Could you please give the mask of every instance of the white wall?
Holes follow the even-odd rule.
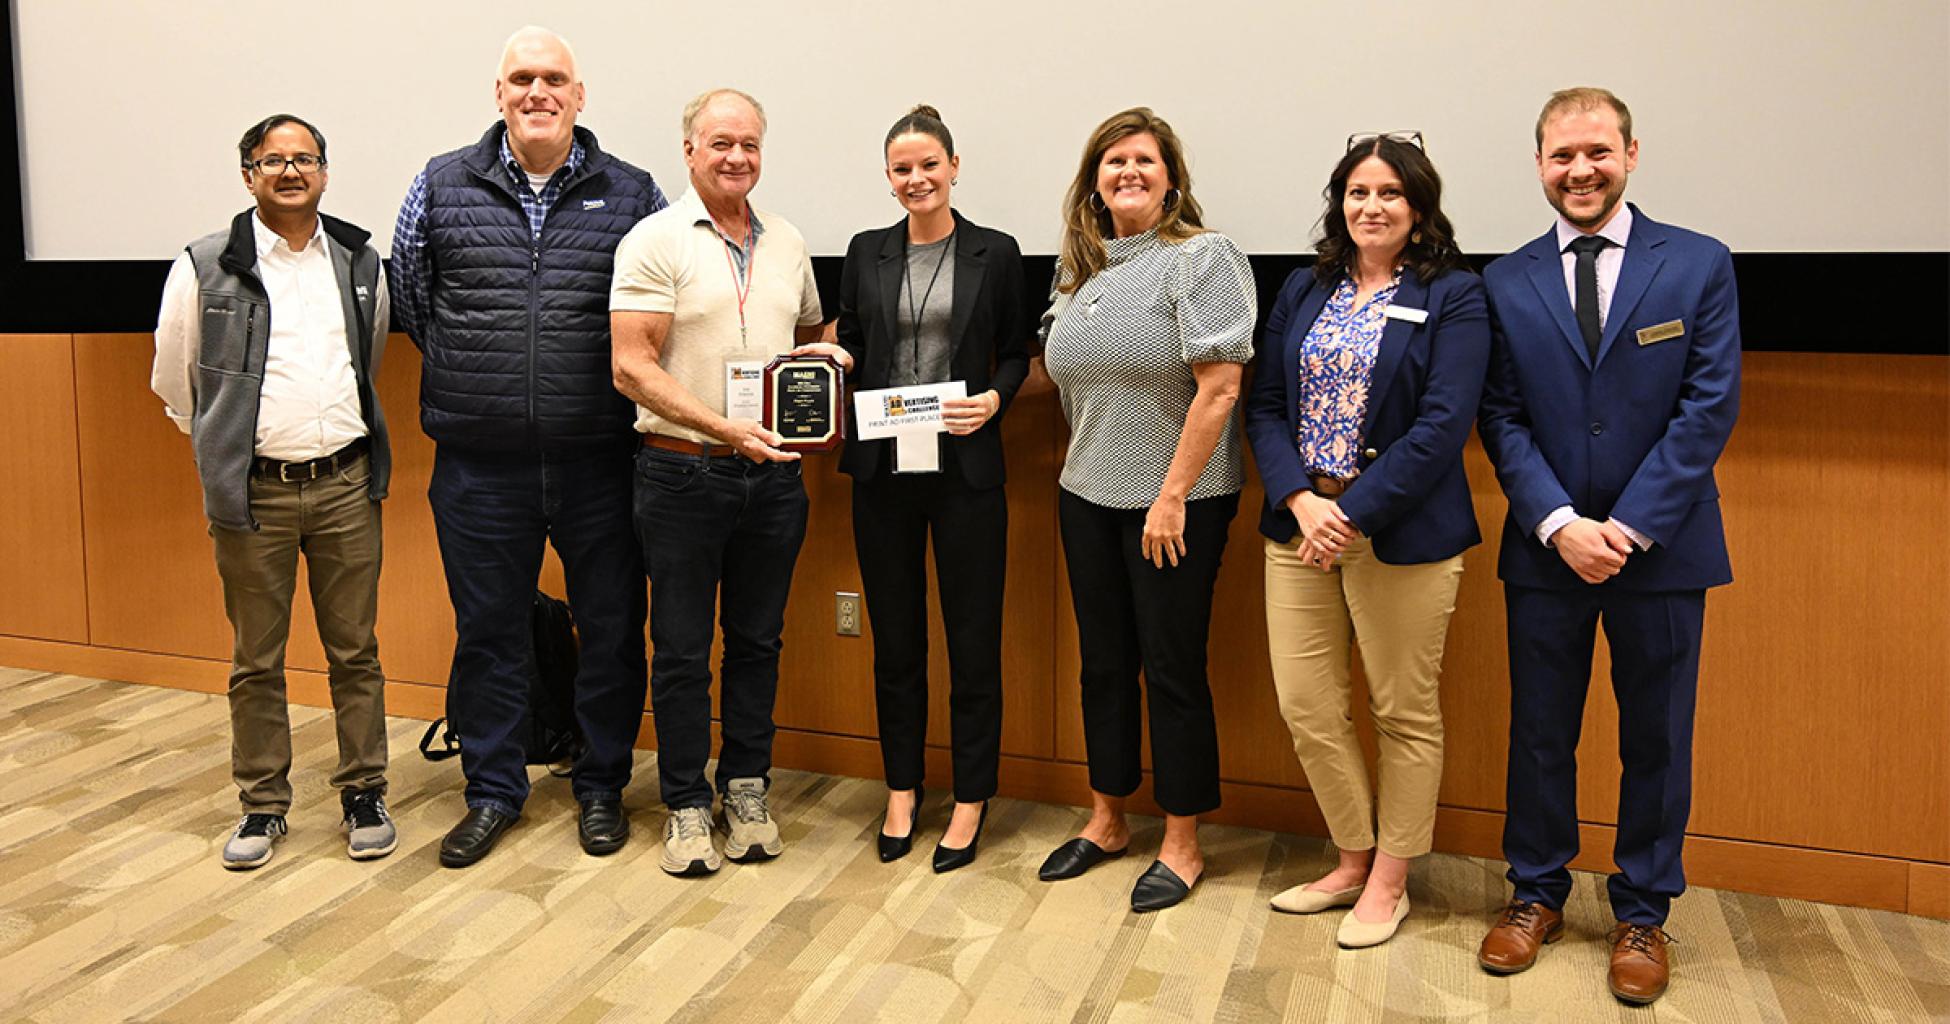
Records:
[[[236,169],[235,140],[253,120],[286,110],[316,121],[329,138],[332,175],[325,209],[373,229],[384,252],[400,196],[427,156],[471,142],[496,117],[491,89],[502,40],[525,21],[542,20],[576,45],[590,97],[583,119],[612,151],[649,169],[674,197],[684,186],[677,121],[684,101],[708,86],[739,85],[765,102],[772,123],[757,201],[797,222],[818,253],[840,254],[852,232],[897,219],[880,172],[884,129],[914,101],[941,108],[965,157],[957,206],[972,218],[1016,233],[1029,252],[1054,251],[1057,207],[1088,130],[1110,112],[1143,102],[1173,121],[1187,142],[1207,220],[1255,252],[1307,252],[1325,178],[1352,130],[1421,128],[1448,187],[1448,207],[1468,251],[1505,252],[1546,228],[1549,216],[1533,176],[1531,125],[1545,95],[1568,84],[1605,84],[1632,104],[1643,149],[1629,195],[1652,215],[1716,234],[1740,251],[1950,250],[1950,3],[1939,0],[1658,1],[1591,6],[1416,0],[1368,4],[1211,0],[1090,4],[1019,0],[909,4],[740,0],[681,3],[339,2],[302,5],[179,0],[14,0],[30,258],[164,258],[249,203]]]

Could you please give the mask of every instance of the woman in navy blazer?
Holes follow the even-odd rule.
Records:
[[[1351,906],[1337,937],[1345,949],[1374,945],[1389,939],[1407,912],[1406,875],[1410,860],[1429,851],[1442,763],[1442,727],[1437,689],[1443,648],[1462,569],[1462,551],[1480,541],[1462,456],[1484,381],[1490,342],[1484,287],[1466,266],[1439,205],[1441,182],[1422,149],[1419,132],[1356,137],[1329,179],[1316,267],[1295,272],[1283,287],[1266,328],[1246,409],[1246,429],[1264,485],[1267,617],[1274,679],[1284,718],[1340,855],[1334,872],[1274,897],[1275,909],[1304,913]],[[1359,643],[1379,752],[1379,794],[1371,793],[1364,759],[1350,718],[1350,643]]]
[[[950,208],[950,195],[960,166],[951,135],[933,107],[919,106],[892,125],[884,146],[888,181],[907,216],[889,227],[859,233],[849,245],[843,271],[836,339],[854,357],[850,382],[857,390],[963,381],[969,397],[947,400],[936,469],[901,473],[890,440],[861,441],[851,420],[839,468],[853,478],[853,530],[873,637],[876,705],[889,805],[876,843],[882,861],[898,859],[910,850],[923,784],[928,695],[926,550],[931,533],[950,665],[950,722],[955,810],[932,861],[938,873],[973,861],[987,800],[997,789],[1002,704],[1001,642],[1007,519],[1000,418],[1027,374],[1033,314],[1026,302],[1021,254],[1013,237],[971,223]]]

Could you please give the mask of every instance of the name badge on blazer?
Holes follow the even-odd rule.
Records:
[[[1429,314],[1426,310],[1390,304],[1384,308],[1384,316],[1389,319],[1395,319],[1417,324],[1425,323]]]
[[[1636,332],[1637,344],[1644,346],[1682,336],[1685,332],[1683,320],[1674,320],[1665,323],[1640,329]]]

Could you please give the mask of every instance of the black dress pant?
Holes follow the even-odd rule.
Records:
[[[853,525],[873,641],[876,703],[885,778],[891,790],[914,789],[924,781],[929,689],[926,547],[931,533],[950,667],[950,718],[955,800],[979,802],[996,794],[1002,708],[1001,665],[1002,610],[1007,549],[1007,506],[1004,488],[970,489],[950,460],[942,472],[904,475],[884,472],[853,487]]]
[[[1060,528],[1078,626],[1084,725],[1091,788],[1108,796],[1123,797],[1137,790],[1142,779],[1139,671],[1143,673],[1151,734],[1155,799],[1170,814],[1185,816],[1214,811],[1220,804],[1216,727],[1205,665],[1213,591],[1238,498],[1236,493],[1186,502],[1185,553],[1177,565],[1158,568],[1141,555],[1140,542],[1147,509],[1109,509],[1062,490],[1059,499]]]

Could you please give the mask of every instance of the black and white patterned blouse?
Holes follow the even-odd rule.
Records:
[[[1110,263],[1080,287],[1049,329],[1044,357],[1046,370],[1056,384],[1072,434],[1059,485],[1077,496],[1102,506],[1130,509],[1149,507],[1159,495],[1197,387],[1191,364],[1214,362],[1248,363],[1252,358],[1257,299],[1249,263],[1237,245],[1224,235],[1208,231],[1178,244],[1161,244],[1154,231],[1126,238],[1104,239]],[[1195,500],[1239,491],[1245,481],[1236,407],[1216,448],[1187,497]]]

